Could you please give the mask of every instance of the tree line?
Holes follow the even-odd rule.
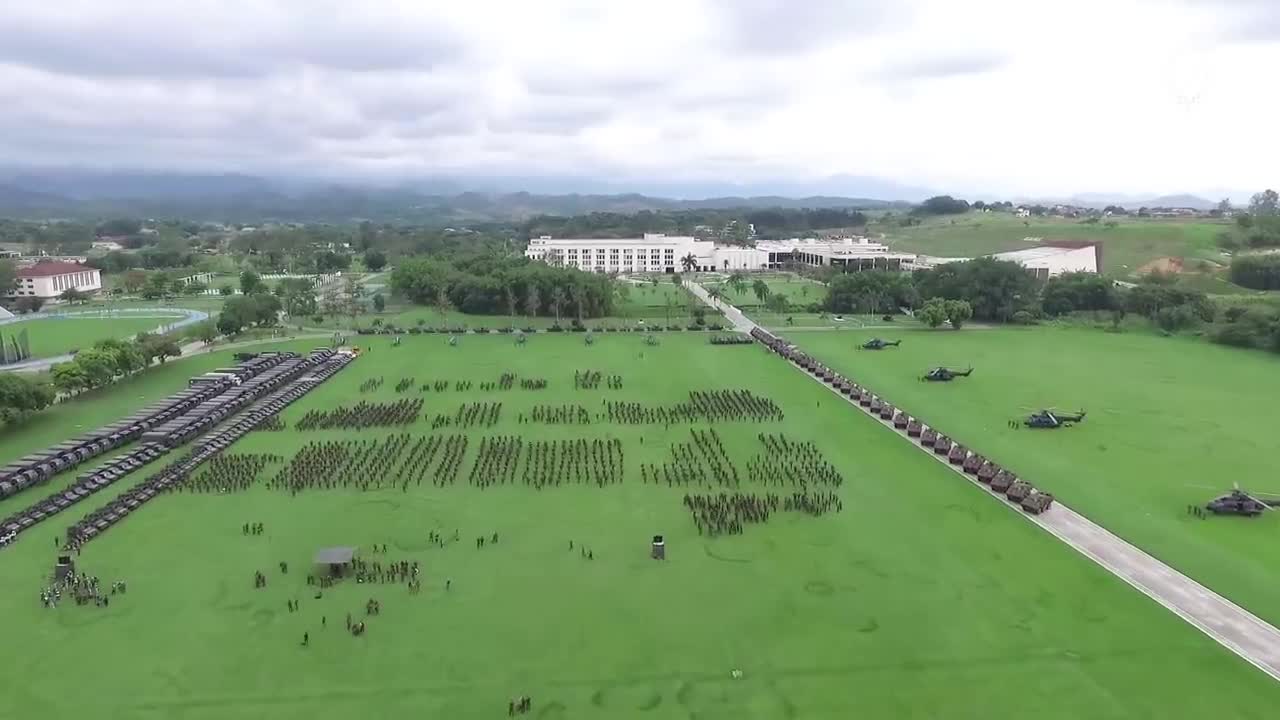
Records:
[[[108,339],[98,341],[90,348],[78,351],[71,361],[54,365],[49,373],[52,384],[58,391],[73,395],[112,384],[118,379],[146,369],[156,360],[162,363],[171,357],[181,356],[181,350],[172,336],[144,333],[139,335],[132,341]]]

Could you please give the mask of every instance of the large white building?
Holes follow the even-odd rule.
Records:
[[[685,271],[685,258],[690,258],[693,269],[700,272],[719,271],[723,272],[779,269],[790,263],[858,269],[903,269],[916,255],[890,252],[887,246],[860,238],[850,238],[830,240],[800,239],[761,242],[752,247],[719,245],[687,236],[669,236],[661,234],[647,234],[640,238],[606,239],[558,239],[547,236],[531,239],[525,253],[527,257],[556,265],[603,273],[671,273]]]
[[[15,286],[11,294],[14,297],[38,297],[44,299],[51,299],[59,297],[67,290],[72,288],[87,293],[102,290],[101,275],[98,269],[75,263],[48,261],[17,269]]]
[[[993,254],[988,257],[1020,264],[1041,281],[1068,272],[1098,273],[1102,271],[1102,243],[1083,241],[1045,241],[1024,249]],[[929,269],[943,264],[967,261],[971,258],[953,258],[918,256],[907,269],[918,270]]]

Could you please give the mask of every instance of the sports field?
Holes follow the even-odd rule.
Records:
[[[41,608],[37,594],[55,556],[55,536],[78,515],[40,526],[0,553],[0,613],[17,676],[0,695],[0,717],[217,718],[504,717],[510,697],[528,695],[539,718],[1264,718],[1273,716],[1280,691],[1272,681],[755,345],[712,347],[702,335],[667,334],[653,347],[634,335],[532,337],[520,348],[508,336],[463,337],[456,348],[437,336],[361,339],[369,352],[285,413],[286,430],[257,432],[230,449],[231,454],[275,454],[290,462],[311,442],[367,453],[341,471],[294,473],[337,488],[303,485],[296,495],[268,486],[284,465],[272,461],[248,489],[162,496],[84,549],[79,568],[129,587],[108,606]],[[699,535],[681,497],[721,491],[717,486],[650,484],[645,466],[672,462],[673,453],[712,476],[712,456],[739,472],[743,494],[800,493],[789,481],[762,487],[750,478],[765,454],[762,433],[813,446],[766,453],[795,477],[843,479],[833,490],[843,509],[815,517],[779,509],[769,520],[720,537]],[[420,593],[400,583],[343,583],[319,592],[305,581],[317,548],[355,544],[365,562],[417,561],[422,569]],[[639,403],[625,414],[642,419],[690,400],[690,392],[749,391],[757,408],[773,402],[783,419],[726,414],[718,420],[618,423],[600,417],[609,402]],[[413,424],[369,429],[297,429],[311,411],[419,399],[425,403]],[[529,475],[552,482],[538,490],[523,481],[529,463],[492,449],[501,438],[522,443],[580,440],[592,459],[575,468],[558,460]],[[431,437],[466,437],[455,480],[436,485],[440,466],[396,454],[379,470],[388,440],[401,433],[411,445]],[[492,426],[432,425],[471,402],[502,405]],[[582,406],[586,424],[531,422],[536,406]],[[617,468],[621,481],[578,484],[578,471],[597,479],[602,467]],[[600,371],[598,386],[575,388],[575,371]],[[475,479],[503,475],[513,457],[512,482],[478,487]],[[667,560],[649,559],[654,534],[665,535]],[[691,446],[691,430],[718,436],[712,445]],[[344,629],[348,612],[368,630],[357,638]],[[243,524],[263,522],[263,535],[244,535]],[[171,364],[198,372],[205,358]],[[510,390],[497,385],[503,372],[516,376]],[[365,615],[370,598],[382,604],[379,615]],[[254,572],[265,573],[267,587],[254,589]]]
[[[1277,400],[1280,396],[1280,366],[1270,354],[1219,347],[1193,338],[1164,338],[1145,333],[1113,334],[1091,329],[1028,328],[909,332],[795,333],[791,339],[823,360],[928,422],[935,422],[955,440],[992,457],[1100,524],[1274,624],[1280,623],[1280,587],[1274,582],[1280,559],[1280,513],[1266,513],[1261,518],[1215,517],[1203,521],[1187,514],[1187,505],[1200,505],[1231,490],[1233,481],[1256,493],[1280,493],[1275,471]],[[1055,431],[1010,429],[1006,422],[1045,407],[1089,412],[1083,424]],[[917,377],[938,365],[976,369],[972,376],[947,383],[923,383]],[[876,352],[855,349],[871,335],[902,339],[902,347]]]
[[[765,281],[770,293],[784,295],[792,306],[803,306],[824,301],[827,293],[826,286],[816,281],[794,276],[776,276]],[[726,283],[722,283],[718,286],[728,302],[742,309],[758,307],[763,304],[755,294],[752,286],[755,275],[748,275],[746,284],[741,291],[736,291]]]
[[[32,359],[51,357],[90,347],[98,340],[130,338],[142,332],[147,332],[180,320],[180,316],[175,315],[171,317],[151,317],[147,318],[126,316],[95,318],[68,317],[64,318],[44,318],[0,326],[0,333],[7,338],[14,337],[23,330],[27,331]]]

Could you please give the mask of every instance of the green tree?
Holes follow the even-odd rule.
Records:
[[[442,328],[448,328],[447,317],[451,307],[451,302],[446,288],[442,285],[437,291],[435,303],[435,307],[440,316]]]
[[[25,418],[30,414],[48,407],[55,398],[55,390],[48,382],[28,378],[16,373],[2,373],[0,377],[0,426],[8,426]]]
[[[525,306],[525,312],[531,323],[537,316],[541,306],[541,297],[538,286],[533,283],[529,283],[526,290]]]
[[[148,278],[148,273],[141,270],[129,270],[122,273],[120,280],[120,286],[129,294],[136,294],[146,285]]]
[[[766,282],[761,279],[756,279],[752,284],[753,293],[760,304],[765,304],[770,294],[770,290]]]
[[[234,295],[234,289],[231,285],[223,284],[218,289],[219,295],[223,297],[228,297]]]
[[[0,295],[6,295],[13,291],[17,281],[16,272],[16,268],[13,262],[8,260],[0,260]]]
[[[20,313],[32,313],[37,312],[44,306],[45,299],[37,296],[24,296],[17,299],[15,306],[15,310]]]
[[[363,264],[370,272],[377,272],[386,266],[387,259],[384,253],[375,249],[370,249],[365,252],[363,258]]]
[[[1280,194],[1270,188],[1252,196],[1249,207],[1249,214],[1256,217],[1265,217],[1274,216],[1280,213]]]
[[[557,285],[552,289],[551,298],[551,306],[556,319],[555,322],[556,326],[561,326],[561,311],[566,300],[564,287]]]
[[[375,293],[372,298],[372,303],[376,313],[382,313],[386,307],[386,298],[380,293]]]
[[[680,262],[685,273],[692,273],[697,267],[697,259],[691,252],[681,258]]]
[[[265,287],[261,279],[260,275],[252,270],[244,270],[240,276],[239,281],[241,293],[246,296],[265,291]]]
[[[84,391],[90,387],[89,380],[82,366],[74,361],[56,364],[50,369],[50,376],[54,387],[57,391],[71,395]]]
[[[69,304],[81,304],[87,302],[89,298],[88,294],[76,288],[72,287],[63,291],[60,297],[63,301]]]
[[[974,316],[972,308],[968,302],[963,300],[947,300],[944,304],[944,310],[947,319],[953,329],[957,330],[961,329],[965,322]]]
[[[169,294],[170,288],[169,278],[163,272],[153,272],[147,278],[146,283],[141,292],[142,296],[147,299],[160,299],[165,297]]]
[[[219,336],[217,323],[212,320],[205,320],[197,325],[194,330],[194,336],[206,344],[210,343]]]
[[[80,366],[84,373],[88,388],[97,388],[109,384],[114,378],[117,372],[116,358],[111,353],[95,348],[78,352],[73,362]]]
[[[938,328],[944,323],[948,321],[947,311],[945,305],[946,301],[941,298],[931,298],[917,310],[915,315],[918,320],[931,328]]]
[[[713,285],[708,288],[706,292],[709,299],[713,306],[719,306],[719,303],[723,300],[724,295],[719,286]]]
[[[736,272],[731,274],[727,281],[727,284],[735,296],[742,294],[748,284],[746,275],[742,272]]]
[[[780,293],[772,293],[767,296],[764,302],[765,308],[772,313],[780,314],[786,314],[790,308],[790,302],[784,294]]]
[[[195,280],[193,280],[182,286],[182,292],[184,295],[193,296],[201,295],[209,288],[205,283]]]
[[[516,325],[517,297],[514,284],[508,283],[504,289],[505,296],[510,319],[510,328],[514,330]]]

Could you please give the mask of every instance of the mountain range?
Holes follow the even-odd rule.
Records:
[[[633,182],[566,177],[429,178],[388,182],[277,178],[240,174],[218,174],[66,168],[0,168],[0,216],[31,218],[97,218],[113,216],[179,217],[203,221],[236,222],[290,221],[339,223],[363,220],[447,225],[486,222],[512,222],[538,215],[574,215],[595,212],[633,213],[642,211],[724,208],[816,208],[849,207],[871,210],[905,208],[937,192],[877,178],[843,175],[807,182],[785,181],[766,183]],[[1064,199],[1021,200],[1028,203],[1063,204],[1102,208],[1106,205],[1213,208],[1217,203],[1188,194],[1149,198],[1091,192]]]

